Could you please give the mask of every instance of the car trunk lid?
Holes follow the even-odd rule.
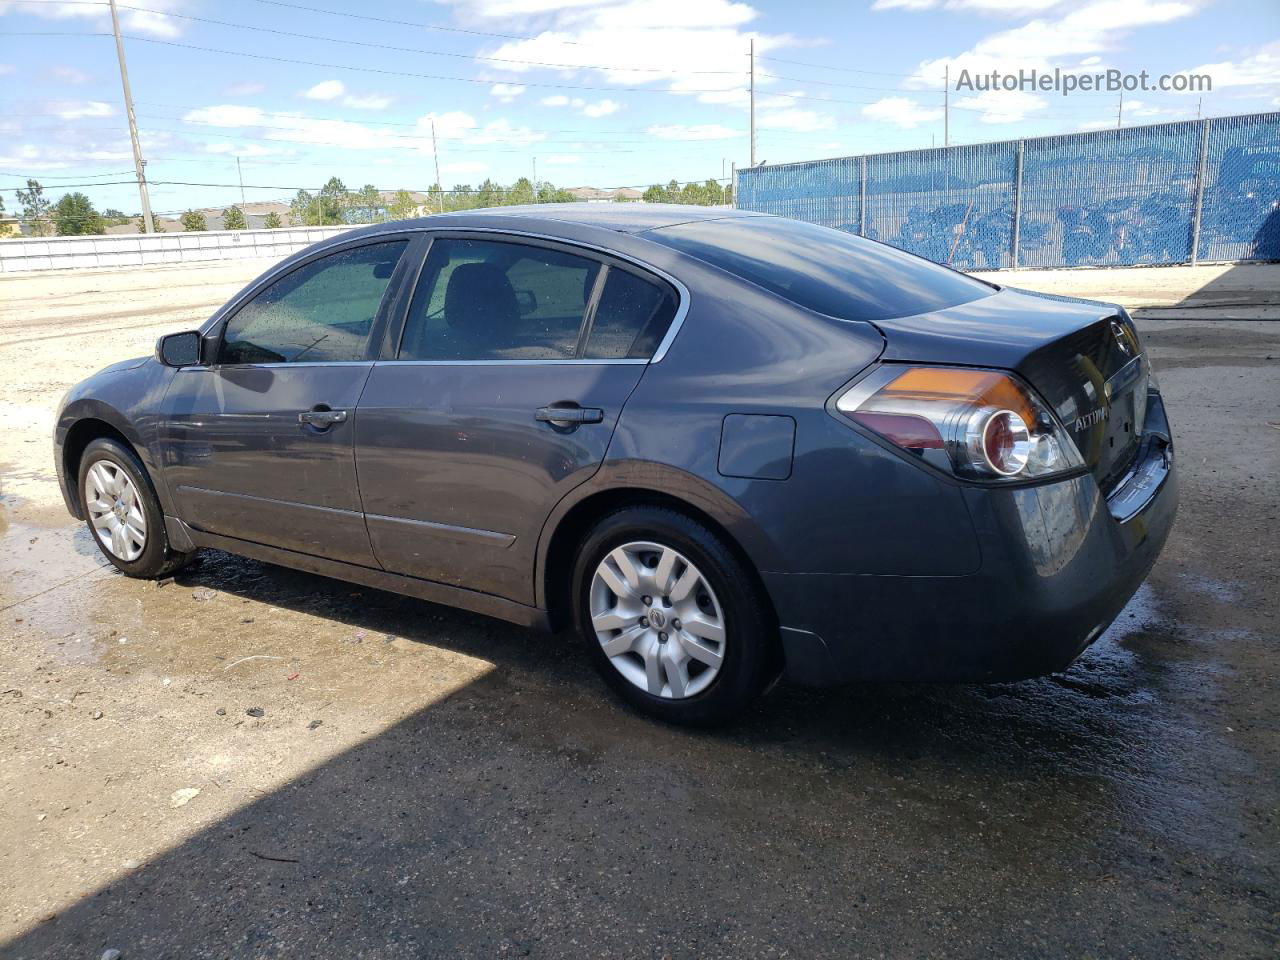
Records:
[[[932,313],[877,322],[888,342],[883,359],[996,367],[1015,371],[1028,381],[1055,410],[1104,493],[1112,489],[1123,477],[1136,455],[1144,423],[1149,369],[1131,322],[1122,309],[1104,303],[1052,296],[1005,288],[990,296]]]

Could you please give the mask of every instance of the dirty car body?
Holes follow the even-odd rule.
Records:
[[[157,355],[109,367],[72,389],[57,416],[55,462],[69,511],[86,516],[81,457],[94,438],[110,437],[134,451],[158,502],[168,549],[184,553],[208,546],[536,626],[572,621],[576,556],[600,518],[638,503],[684,515],[714,537],[758,595],[778,667],[795,681],[820,685],[850,680],[1012,680],[1064,669],[1108,626],[1146,576],[1171,530],[1178,497],[1173,447],[1162,399],[1132,322],[1121,307],[997,288],[869,240],[780,218],[704,208],[571,204],[452,214],[355,230],[299,252],[249,285],[185,340],[162,340]],[[303,342],[278,331],[322,299],[358,305]],[[639,620],[660,622],[672,612],[646,605]],[[370,308],[342,292],[368,287]]]

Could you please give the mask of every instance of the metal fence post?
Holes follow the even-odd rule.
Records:
[[[859,235],[865,237],[866,235],[866,196],[867,174],[867,159],[865,155],[860,158],[859,227]]]
[[[1201,120],[1201,131],[1199,157],[1195,183],[1195,193],[1191,236],[1190,265],[1195,266],[1198,261],[1205,182],[1207,178],[1207,153],[1209,133],[1209,119]]]
[[[1013,193],[1012,233],[1011,246],[1011,267],[1016,269],[1019,265],[1020,249],[1020,227],[1023,184],[1024,150],[1024,140],[1018,140],[1016,148]]]

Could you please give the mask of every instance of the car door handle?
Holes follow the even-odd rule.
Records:
[[[536,420],[549,423],[555,426],[576,426],[582,424],[603,422],[604,410],[597,408],[571,406],[548,406],[539,408],[535,414]]]
[[[303,412],[298,414],[299,423],[312,426],[317,428],[324,429],[347,420],[348,414],[347,410],[334,410],[325,408]]]

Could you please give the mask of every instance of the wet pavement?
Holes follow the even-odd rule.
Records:
[[[781,685],[735,728],[691,733],[638,718],[610,698],[569,636],[544,636],[484,618],[213,552],[165,586],[129,580],[104,567],[87,533],[62,513],[39,432],[46,394],[7,366],[4,401],[32,407],[30,426],[6,442],[0,508],[0,804],[0,957],[93,957],[115,947],[126,957],[847,957],[986,956],[1273,957],[1280,953],[1280,697],[1276,667],[1280,510],[1280,325],[1144,322],[1179,444],[1183,504],[1176,531],[1150,579],[1110,630],[1066,675],[1006,685],[857,685],[821,692]]]

